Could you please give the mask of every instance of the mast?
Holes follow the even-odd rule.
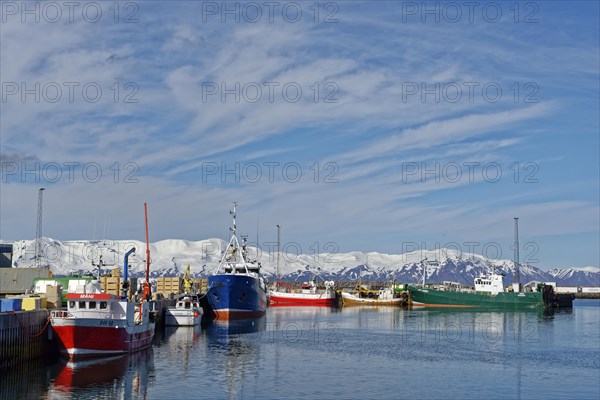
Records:
[[[238,202],[233,202],[233,210],[229,210],[232,216],[233,222],[233,226],[228,229],[231,231],[231,236],[226,249],[222,254],[221,260],[215,273],[219,273],[222,267],[227,266],[231,273],[238,273],[239,266],[243,267],[246,274],[250,272],[248,268],[246,259],[247,257],[247,236],[243,236],[243,245],[240,244],[237,238],[237,224],[236,220],[237,214],[237,208]]]
[[[279,281],[280,277],[280,230],[281,226],[278,224],[276,225],[277,229],[277,254],[276,273],[276,280]]]
[[[147,301],[151,300],[151,288],[149,280],[150,258],[149,238],[148,229],[147,203],[145,201],[144,206],[145,223],[146,243],[146,280],[143,287],[143,293],[144,297]]]
[[[233,204],[233,210],[229,213],[233,215],[233,220],[232,235],[237,237],[236,230],[237,229],[236,220],[237,212],[236,214],[237,204],[239,203],[235,202]]]
[[[519,250],[518,227],[518,217],[514,217],[514,254],[515,276],[515,283],[517,283],[520,291],[520,282],[519,259]]]

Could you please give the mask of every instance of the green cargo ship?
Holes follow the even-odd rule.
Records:
[[[518,293],[512,292],[502,292],[495,295],[488,293],[446,291],[428,288],[420,288],[409,285],[409,290],[412,300],[414,306],[454,307],[501,308],[528,308],[545,307],[543,294],[539,292]]]
[[[515,286],[516,291],[505,291],[503,284],[503,275],[492,274],[490,275],[485,275],[475,279],[475,290],[459,289],[445,289],[435,288],[428,286],[419,286],[409,285],[408,288],[413,306],[452,307],[495,308],[544,308],[548,303],[545,299],[551,297],[552,286],[542,286],[538,292],[520,292],[518,289],[519,285]]]

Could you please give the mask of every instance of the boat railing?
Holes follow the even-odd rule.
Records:
[[[422,285],[414,285],[417,287],[421,287],[427,289],[431,289],[443,291],[454,292],[470,293],[474,293],[475,291],[474,287],[462,285],[452,284],[454,285],[444,284],[433,284],[429,283],[424,286]]]
[[[51,311],[51,317],[54,318],[69,318],[73,316],[70,312],[63,310],[55,310]]]
[[[53,312],[53,317],[64,318],[75,318],[98,319],[113,319],[118,320],[125,319],[125,315],[121,313],[117,313],[110,311],[104,312],[106,311],[82,310],[72,310],[70,311],[58,310]]]

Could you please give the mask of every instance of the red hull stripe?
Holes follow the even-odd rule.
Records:
[[[256,311],[236,310],[232,310],[226,309],[224,310],[214,310],[215,319],[220,320],[231,320],[253,318],[257,318],[261,317],[265,315],[265,311]]]
[[[287,298],[272,297],[270,299],[271,303],[281,305],[302,305],[309,306],[313,305],[316,306],[320,305],[325,306],[331,306],[335,304],[335,298],[313,299],[305,299],[297,298],[299,299]]]
[[[71,358],[100,355],[126,353],[138,350],[151,344],[152,339],[154,335],[154,327],[152,326],[145,330],[128,334],[125,328],[105,327],[73,326],[53,326],[62,348],[62,352],[68,353]]]

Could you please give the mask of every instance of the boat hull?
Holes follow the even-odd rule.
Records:
[[[352,305],[362,305],[385,306],[402,306],[406,301],[402,298],[385,299],[365,298],[361,298],[349,293],[342,292],[342,301],[345,306]]]
[[[266,313],[267,299],[267,294],[266,287],[262,284],[257,276],[242,274],[219,274],[208,277],[208,287],[207,298],[213,318],[226,320],[229,319],[239,319],[260,317]]]
[[[270,302],[272,305],[299,306],[335,306],[336,302],[336,297],[335,293],[290,293],[274,291],[270,291]]]
[[[543,294],[540,292],[517,293],[513,292],[502,292],[495,295],[487,293],[472,293],[449,291],[445,291],[434,289],[409,286],[408,289],[410,293],[413,305],[418,306],[441,307],[461,307],[484,308],[544,308],[544,303]]]
[[[126,321],[121,320],[117,321],[89,318],[66,319],[52,318],[52,326],[63,354],[74,360],[84,358],[131,353],[151,345],[155,329],[155,323],[150,323],[142,325],[127,326]]]
[[[170,326],[194,326],[199,325],[202,317],[202,311],[199,309],[178,309],[169,307],[165,313],[165,325]]]

